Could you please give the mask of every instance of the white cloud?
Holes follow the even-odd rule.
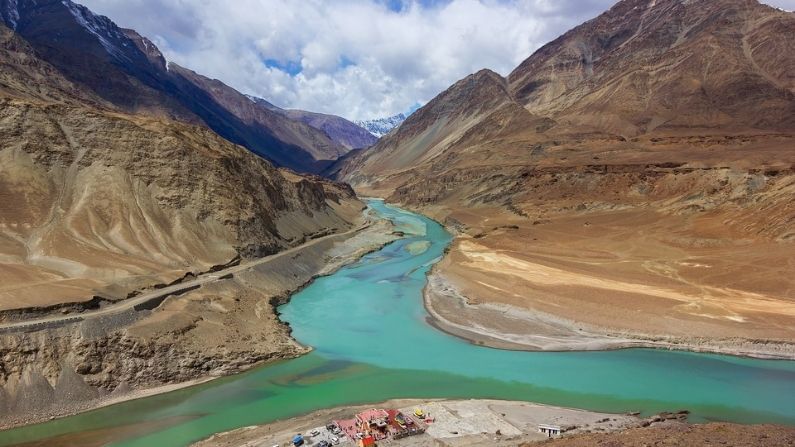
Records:
[[[153,40],[170,60],[201,73],[221,80],[243,92],[263,97],[280,106],[337,114],[352,119],[365,119],[390,115],[405,111],[414,104],[426,102],[457,80],[485,66],[505,75],[541,45],[610,7],[612,0],[403,0],[403,8],[398,12],[389,9],[384,1],[360,0],[108,0],[78,0],[96,12],[110,17],[121,26],[133,28]],[[302,72],[292,75],[280,68],[266,66],[266,60],[276,60],[283,69],[290,63],[300,63]],[[795,0],[775,0],[779,7],[793,9]]]

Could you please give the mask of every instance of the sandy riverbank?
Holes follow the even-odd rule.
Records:
[[[423,298],[432,324],[442,330],[478,344],[497,348],[539,351],[598,350],[638,347],[674,349],[773,359],[795,359],[795,303],[793,299],[792,252],[790,243],[740,237],[723,227],[707,226],[700,219],[651,211],[619,208],[586,213],[570,209],[524,208],[520,214],[497,207],[458,207],[430,205],[406,207],[442,222],[456,236],[441,261],[433,267]]]
[[[744,425],[724,423],[690,424],[675,421],[671,421],[648,427],[634,428],[615,433],[586,433],[554,440],[544,444],[545,447],[586,447],[599,446],[622,447],[653,446],[715,446],[722,445],[736,447],[754,447],[787,446],[795,445],[795,428],[771,425]],[[521,444],[520,447],[524,447],[529,444]]]
[[[429,322],[438,329],[476,344],[501,349],[533,351],[581,351],[635,348],[648,348],[669,349],[716,353],[767,359],[795,359],[795,344],[773,341],[736,338],[684,337],[613,331],[551,314],[502,303],[484,302],[470,305],[470,297],[463,294],[455,282],[448,278],[442,269],[436,266],[429,275],[423,296]]]

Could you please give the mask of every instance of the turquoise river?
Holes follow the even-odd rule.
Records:
[[[379,201],[370,201],[372,210],[391,220],[408,236],[331,275],[318,279],[280,308],[281,318],[292,326],[295,339],[316,349],[308,355],[186,389],[118,404],[78,415],[0,433],[0,444],[58,445],[58,439],[77,438],[86,433],[106,433],[113,446],[184,446],[218,432],[302,414],[322,408],[354,403],[375,402],[398,397],[496,398],[529,401],[612,412],[640,411],[647,414],[659,411],[689,409],[694,421],[725,420],[747,423],[766,422],[795,425],[795,362],[759,360],[717,355],[637,349],[601,352],[538,353],[506,351],[477,346],[440,332],[428,324],[421,296],[426,274],[450,242],[452,237],[434,220],[385,205]]]

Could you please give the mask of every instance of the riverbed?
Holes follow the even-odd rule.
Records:
[[[99,438],[118,446],[182,446],[215,433],[306,413],[321,408],[399,398],[485,398],[522,400],[608,412],[691,410],[691,421],[723,420],[746,423],[766,422],[795,425],[795,362],[751,359],[708,354],[639,349],[598,352],[528,352],[499,350],[478,346],[439,331],[428,322],[421,293],[430,267],[441,258],[452,237],[439,224],[422,216],[385,205],[379,201],[369,201],[372,209],[393,221],[406,237],[327,277],[319,278],[280,308],[281,318],[292,326],[295,339],[315,349],[312,353],[297,359],[270,365],[243,374],[166,394],[118,404],[71,417],[0,433],[0,445],[41,441],[43,445],[59,440]]]

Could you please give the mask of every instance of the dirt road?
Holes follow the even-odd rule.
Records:
[[[363,225],[343,233],[334,233],[314,239],[302,244],[269,256],[241,263],[215,272],[202,274],[194,279],[182,282],[141,294],[135,297],[111,304],[100,309],[83,312],[77,315],[73,314],[55,315],[47,317],[13,322],[0,323],[0,333],[6,333],[33,330],[74,323],[88,319],[115,314],[135,308],[142,308],[155,302],[155,306],[166,297],[199,288],[203,285],[223,279],[235,274],[289,255],[330,238],[360,232],[372,224],[368,222]]]

